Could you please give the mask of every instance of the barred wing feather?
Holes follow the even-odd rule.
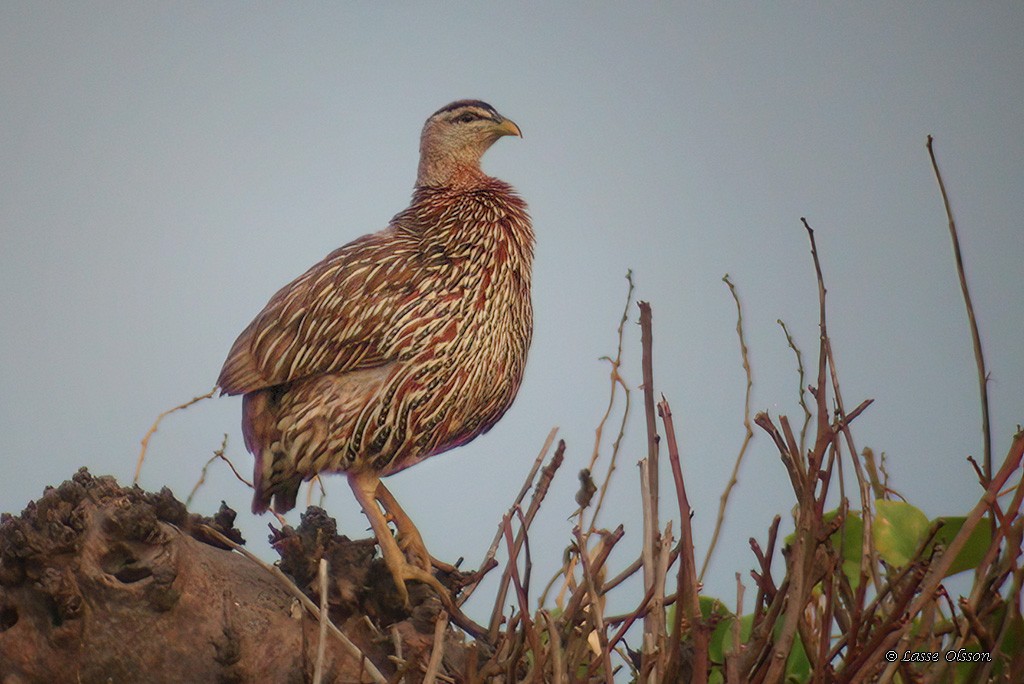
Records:
[[[263,310],[241,334],[232,347],[218,380],[222,393],[230,395],[244,394],[310,377],[381,366],[394,360],[395,327],[405,308],[418,297],[419,287],[410,276],[418,271],[409,264],[418,258],[418,251],[407,233],[388,229],[358,239],[335,251],[275,294]]]

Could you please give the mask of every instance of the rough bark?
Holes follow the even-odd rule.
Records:
[[[225,505],[212,519],[191,514],[166,488],[157,494],[119,486],[112,477],[94,477],[84,470],[28,505],[19,517],[5,514],[0,519],[0,684],[71,682],[311,682],[316,664],[319,624],[269,571],[204,535],[203,523],[240,543],[245,543],[233,526],[235,513]],[[375,554],[373,540],[351,541],[336,534],[335,522],[320,509],[310,508],[296,531],[288,527],[273,533],[281,568],[317,603],[316,569],[322,556],[330,562],[329,598],[331,619],[386,677],[404,669],[407,682],[421,679],[433,645],[434,622],[441,604],[421,585],[411,586],[411,613],[399,606],[390,575]],[[327,636],[323,682],[371,682],[362,663],[333,636]],[[461,670],[467,647],[449,631],[441,673]],[[403,659],[393,658],[399,644]]]

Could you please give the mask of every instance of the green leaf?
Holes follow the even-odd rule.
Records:
[[[1002,646],[1002,652],[1009,656],[1019,653],[1024,649],[1024,618],[1018,613],[1013,616],[1007,630]]]
[[[721,619],[710,634],[708,646],[708,652],[711,662],[719,664],[723,664],[725,660],[725,656],[727,645],[726,641],[731,633],[731,627],[736,618]]]
[[[714,597],[706,596],[699,596],[698,599],[702,616],[706,621],[713,617],[720,618],[733,617],[733,613],[728,608],[722,601]]]
[[[954,665],[954,684],[972,684],[979,681],[979,669],[983,667],[983,663],[969,662],[961,662]],[[972,653],[980,653],[981,651],[977,644],[969,644],[962,650]],[[993,679],[987,679],[987,681],[996,681]]]
[[[976,568],[982,560],[991,543],[991,526],[984,520],[975,526],[963,547],[954,560],[945,576],[950,576],[968,570]],[[943,526],[939,529],[931,546],[940,545],[946,548],[961,529],[966,519],[965,517],[940,517],[935,520],[944,522]]]
[[[714,626],[709,638],[709,657],[713,663],[724,663],[725,645],[725,639],[730,630],[735,617],[719,599],[713,597],[699,596],[699,603],[702,616],[705,621],[710,621]]]
[[[811,672],[810,666],[801,637],[797,635],[793,642],[793,645],[786,664],[786,682],[800,683],[809,681]]]
[[[898,567],[906,565],[912,559],[929,527],[928,518],[917,508],[904,502],[880,500],[875,501],[876,516],[873,528],[873,540],[881,558],[890,564]]]
[[[797,684],[810,681],[811,670],[804,646],[799,634],[796,634],[786,663],[785,682]],[[773,633],[776,640],[780,637],[784,622],[784,616],[779,616],[774,625]]]
[[[856,589],[859,583],[862,552],[863,528],[863,522],[858,512],[848,512],[843,525],[831,535],[830,540],[842,560],[842,569],[852,588]],[[827,513],[823,516],[823,520],[827,524],[838,515],[838,509]]]
[[[724,664],[726,655],[735,650],[734,644],[733,629],[738,619],[733,616],[722,620],[716,626],[709,639],[709,656],[712,662]],[[753,614],[738,618],[741,645],[749,640],[753,622]]]

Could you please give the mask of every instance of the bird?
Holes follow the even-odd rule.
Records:
[[[420,533],[380,479],[471,441],[489,430],[510,408],[522,382],[533,329],[531,275],[535,238],[527,206],[512,186],[481,171],[481,157],[500,137],[523,135],[518,125],[481,100],[458,100],[439,109],[426,120],[421,133],[419,162],[411,202],[382,230],[358,238],[334,251],[277,292],[233,343],[217,382],[222,395],[242,395],[242,429],[246,448],[254,457],[254,515],[271,509],[280,515],[294,507],[301,482],[329,473],[343,473],[368,520],[401,597],[408,606],[407,580],[421,581],[442,593]],[[397,541],[388,527],[388,518],[396,525]]]

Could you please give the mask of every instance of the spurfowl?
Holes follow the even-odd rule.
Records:
[[[292,510],[300,483],[318,474],[343,471],[373,530],[402,597],[408,600],[404,580],[418,580],[439,587],[418,531],[379,479],[467,442],[490,429],[509,408],[520,386],[532,333],[530,282],[534,237],[526,206],[509,184],[482,173],[480,157],[500,136],[521,134],[517,125],[484,102],[464,99],[445,106],[428,118],[422,132],[418,175],[410,206],[394,217],[388,227],[342,246],[275,294],[232,346],[217,383],[225,395],[244,395],[242,425],[247,448],[255,457],[253,512]],[[391,515],[409,563],[391,534],[377,502]]]

